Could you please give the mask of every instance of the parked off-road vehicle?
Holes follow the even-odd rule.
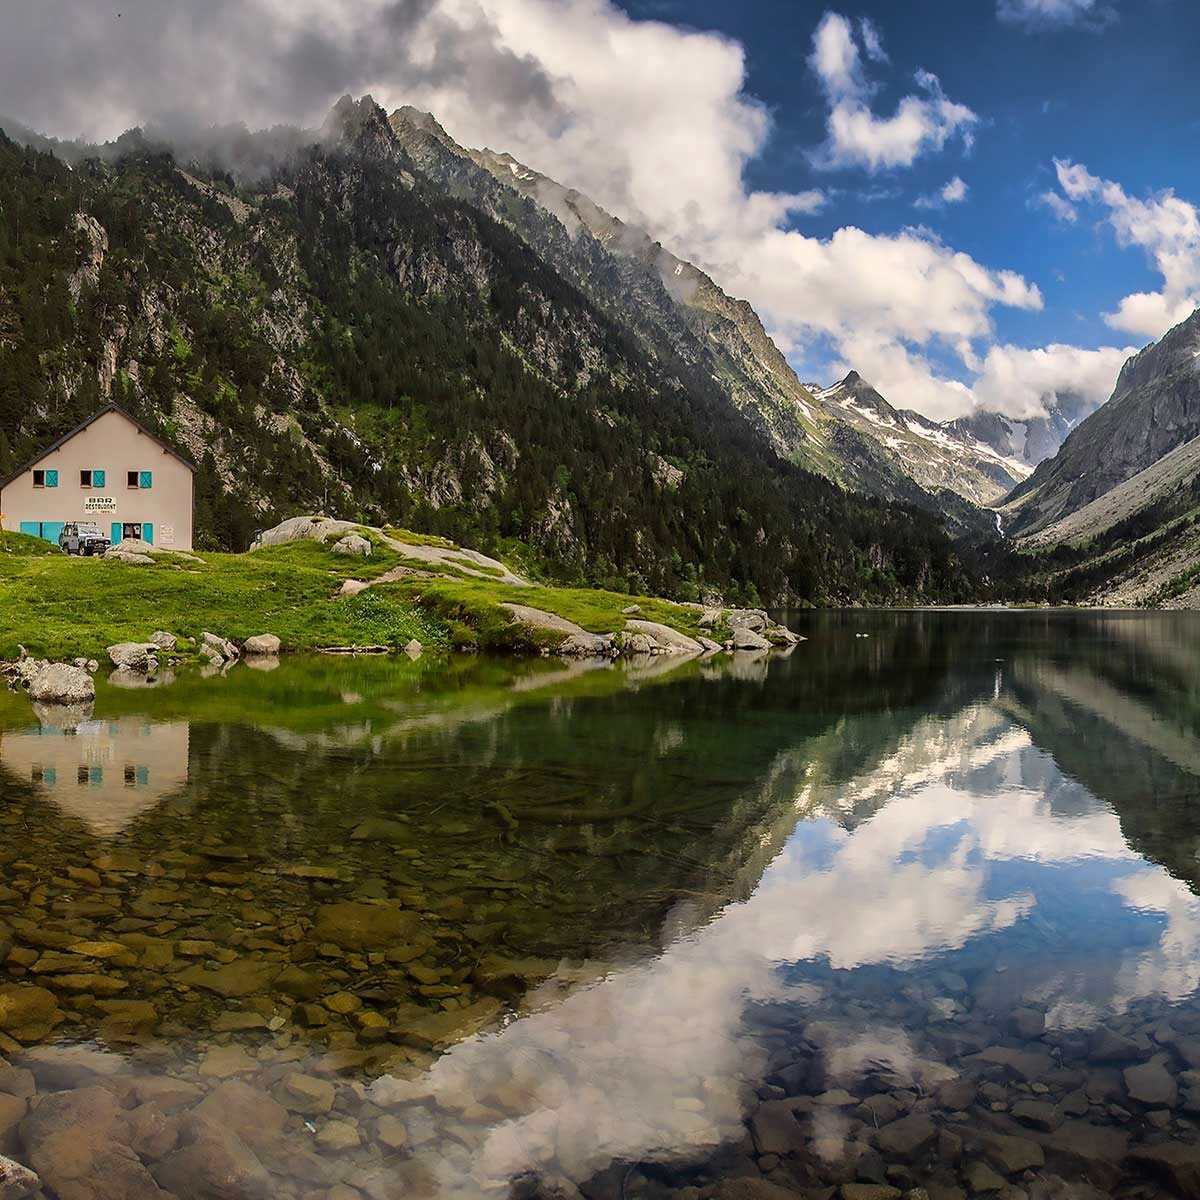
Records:
[[[66,523],[59,537],[58,543],[62,551],[68,555],[91,556],[105,553],[111,547],[111,541],[96,524]]]

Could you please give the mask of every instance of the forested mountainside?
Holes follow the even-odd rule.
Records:
[[[726,294],[706,273],[658,243],[643,230],[608,213],[587,196],[532,169],[505,153],[466,149],[454,142],[430,114],[406,106],[392,113],[389,123],[411,156],[452,194],[461,195],[513,229],[602,308],[638,331],[652,354],[662,344],[711,371],[735,404],[782,455],[852,489],[941,511],[958,530],[992,528],[992,518],[974,512],[971,505],[999,500],[1027,472],[1019,456],[1011,461],[989,444],[909,412],[912,437],[901,417],[898,432],[841,403],[840,384],[826,390],[800,381],[749,304]],[[513,204],[513,191],[534,201],[534,206]]]
[[[1013,491],[1000,513],[1006,530],[1016,537],[1018,548],[1033,554],[1034,570],[1051,597],[1107,603],[1195,606],[1200,602],[1200,377],[1195,356],[1200,348],[1200,311],[1125,363],[1110,400],[1085,420],[1067,437],[1059,451]]]
[[[104,158],[82,156],[73,169],[52,155],[0,140],[0,472],[6,472],[110,399],[126,408],[198,463],[198,538],[202,545],[242,548],[255,528],[305,508],[413,526],[510,554],[555,577],[692,597],[711,590],[731,599],[876,601],[958,599],[977,591],[936,516],[847,492],[785,458],[734,394],[735,355],[714,373],[713,359],[693,353],[698,338],[650,336],[628,315],[602,305],[520,233],[523,221],[500,222],[412,157],[373,101],[341,102],[320,138],[298,139],[250,184],[173,157],[132,134]],[[509,190],[509,206],[535,205]],[[611,255],[594,270],[617,270]]]

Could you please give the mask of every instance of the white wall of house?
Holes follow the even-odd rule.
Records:
[[[120,411],[107,411],[2,488],[0,502],[4,530],[30,533],[56,543],[64,523],[86,521],[97,525],[115,541],[136,535],[166,549],[193,549],[193,474],[190,468]]]

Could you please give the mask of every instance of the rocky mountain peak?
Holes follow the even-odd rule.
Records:
[[[376,150],[395,146],[395,138],[385,113],[371,95],[367,94],[357,100],[347,94],[341,97],[332,108],[321,128],[320,135],[323,142]]]

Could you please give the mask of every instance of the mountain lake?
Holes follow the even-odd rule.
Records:
[[[100,681],[93,709],[35,709],[23,695],[0,693],[0,1152],[38,1172],[45,1196],[71,1200],[453,1197],[722,1200],[1200,1196],[1200,617],[1187,613],[859,610],[792,614],[788,623],[808,639],[788,654],[598,663],[291,658],[129,690]]]

